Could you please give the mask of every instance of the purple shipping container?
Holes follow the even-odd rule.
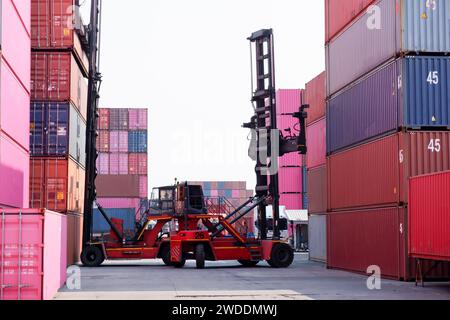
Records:
[[[129,114],[129,129],[132,130],[147,130],[148,122],[148,114],[147,109],[130,109],[128,110]]]
[[[111,153],[109,156],[109,167],[110,175],[127,175],[128,173],[128,154],[124,153]]]
[[[110,131],[110,152],[124,152],[124,153],[128,152],[128,132],[124,131]]]

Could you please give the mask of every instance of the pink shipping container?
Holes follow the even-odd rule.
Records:
[[[26,29],[29,34],[31,33],[31,5],[29,1],[13,0],[12,1]]]
[[[25,90],[29,93],[30,91],[30,68],[31,61],[30,57],[31,53],[31,42],[29,30],[30,18],[29,14],[30,6],[30,1],[19,1],[5,0],[0,2],[0,45],[3,56],[11,68]],[[19,13],[16,8],[15,4],[20,2]]]
[[[280,193],[302,193],[302,179],[303,173],[302,175],[303,167],[283,167],[279,169],[279,187]]]
[[[124,131],[110,131],[110,152],[121,152],[125,153],[128,152],[128,132]]]
[[[304,90],[300,89],[281,89],[276,92],[277,106],[277,114],[281,115],[284,114],[290,114],[294,112],[298,112],[302,104],[302,98]]]
[[[3,58],[0,53],[1,58],[0,67],[0,129],[6,133],[26,150],[29,150],[30,132],[30,123],[28,115],[30,108],[30,95],[21,84],[16,77]],[[26,115],[24,116],[16,116],[18,115]]]
[[[0,211],[1,218],[0,223],[1,252],[0,261],[1,266],[0,285],[0,300],[51,300],[66,280],[67,250],[67,225],[66,216],[49,211],[24,209],[7,209]]]
[[[148,124],[148,113],[147,109],[130,109],[128,110],[129,114],[129,129],[132,130],[147,130]]]
[[[307,145],[308,149],[307,156],[307,163],[308,169],[310,169],[325,165],[326,163],[326,119],[324,118],[312,124],[307,127]]]
[[[111,153],[109,156],[109,174],[114,175],[127,175],[128,173],[128,154],[124,153]]]
[[[140,198],[148,198],[148,177],[146,176],[140,176],[139,179],[139,194]]]
[[[282,193],[281,195],[280,193],[280,205],[285,206],[287,210],[299,210],[303,209],[302,200],[302,194],[300,193],[285,193],[287,194]]]
[[[24,207],[28,207],[29,199],[29,178],[30,174],[29,159],[29,153],[15,143],[0,131],[0,207],[14,207],[19,208]]]
[[[96,166],[99,174],[102,175],[108,175],[109,173],[109,154],[105,153],[100,153],[97,159],[97,164]]]
[[[108,209],[108,208],[117,209],[134,208],[139,209],[140,205],[140,199],[138,198],[98,198],[97,200],[101,206]]]

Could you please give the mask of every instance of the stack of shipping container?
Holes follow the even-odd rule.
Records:
[[[148,132],[148,110],[135,108],[100,108],[99,113],[97,148],[99,155],[97,161],[98,176],[96,181],[98,201],[110,216],[125,219],[125,229],[130,230],[134,229],[135,222],[141,212],[141,205],[145,206],[148,195],[148,150],[147,146]],[[108,231],[107,225],[96,208],[94,212],[94,232],[99,233]]]
[[[72,264],[78,262],[81,249],[82,218],[84,201],[86,149],[87,80],[88,64],[87,57],[82,44],[87,42],[82,34],[81,19],[75,7],[75,0],[31,0],[31,88],[30,125],[30,208],[45,208],[67,215],[67,263]]]
[[[326,262],[326,222],[327,200],[327,179],[326,156],[326,131],[325,102],[326,90],[325,86],[326,80],[325,71],[306,84],[305,89],[305,104],[309,104],[307,124],[307,145],[308,149],[307,158],[307,181],[308,203],[309,223],[308,227],[309,233],[309,243],[310,259],[315,261]]]
[[[304,158],[299,153],[291,153],[284,156],[279,159],[279,181],[280,205],[285,206],[287,210],[300,210],[304,208],[305,196],[306,191],[304,187],[305,183],[304,178],[306,178],[304,162]],[[304,90],[298,89],[279,89],[276,94],[277,104],[277,121],[278,127],[284,136],[298,135],[300,129],[297,119],[293,118],[293,113],[298,112],[301,105],[304,94]]]
[[[364,272],[372,265],[380,266],[383,277],[408,280],[415,276],[414,266],[408,256],[408,182],[411,177],[450,169],[450,101],[449,88],[450,60],[448,56],[450,49],[450,5],[448,1],[385,0],[371,1],[348,1],[326,0],[327,123],[328,229],[328,267]],[[448,276],[448,265],[444,265],[433,274],[440,277]]]

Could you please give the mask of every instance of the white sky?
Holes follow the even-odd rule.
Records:
[[[324,2],[305,0],[131,0],[125,1],[105,0],[103,12],[101,71],[104,79],[102,86],[100,106],[105,107],[149,107],[149,165],[150,187],[171,184],[176,176],[180,180],[246,180],[250,189],[255,185],[254,163],[247,157],[247,130],[240,128],[243,122],[247,122],[252,114],[250,99],[250,58],[247,37],[253,32],[263,28],[274,28],[277,88],[303,88],[305,83],[324,70]]]

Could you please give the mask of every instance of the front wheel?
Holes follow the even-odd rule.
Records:
[[[286,268],[290,266],[293,262],[294,258],[294,254],[293,250],[288,244],[284,243],[278,243],[273,245],[271,255],[271,259],[267,261],[271,267],[276,268]]]
[[[166,266],[171,266],[174,264],[171,262],[170,247],[169,245],[165,245],[161,250],[161,254],[160,255],[163,261]]]
[[[260,262],[258,261],[242,260],[238,260],[238,261],[242,266],[247,267],[254,267]]]
[[[205,263],[206,257],[205,252],[205,248],[204,244],[198,244],[196,247],[195,251],[196,261],[196,265],[197,269],[204,269],[205,267]]]
[[[80,258],[84,266],[89,267],[97,267],[101,265],[104,261],[105,259],[102,250],[97,246],[89,246],[82,250],[82,252]]]

